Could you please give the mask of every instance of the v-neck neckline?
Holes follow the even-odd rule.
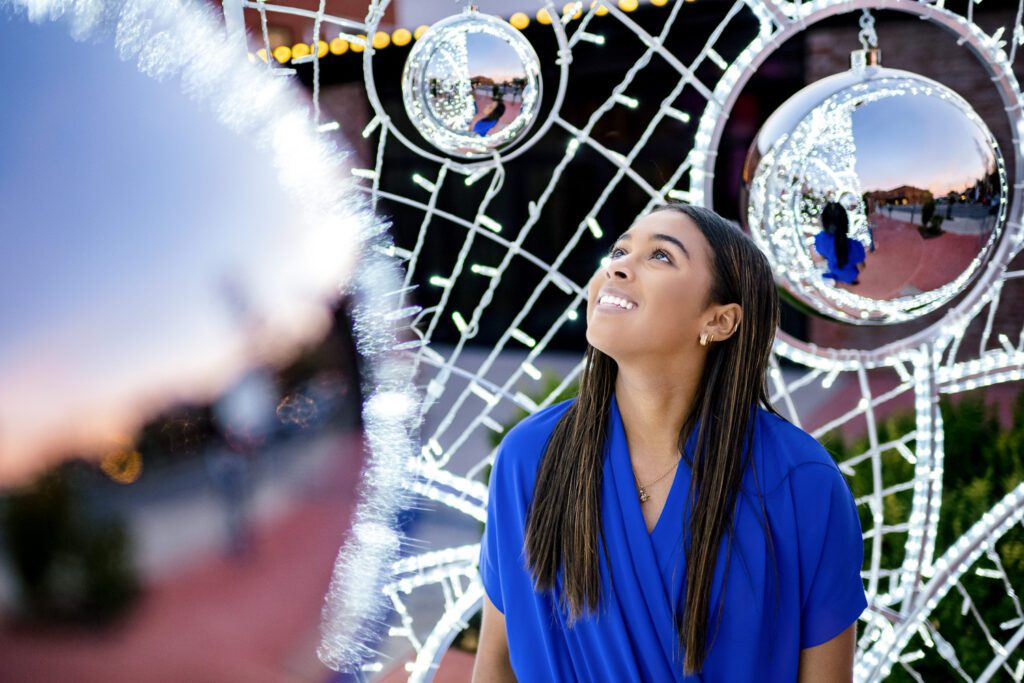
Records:
[[[681,479],[680,471],[683,465],[682,458],[676,466],[671,485],[664,504],[661,510],[654,526],[649,532],[649,536],[653,539],[658,533],[666,517],[666,513],[670,507],[670,503],[674,501],[675,497],[679,495],[676,490],[679,485],[680,477]],[[643,504],[637,495],[636,501],[640,510],[641,517],[643,517]],[[644,525],[646,530],[646,518],[644,518]],[[627,456],[628,454],[628,442],[627,440]]]
[[[634,517],[639,519],[641,527],[655,546],[660,546],[658,539],[666,533],[663,529],[669,526],[668,520],[673,518],[681,520],[683,493],[678,490],[682,485],[684,475],[681,471],[684,466],[688,467],[681,457],[676,467],[672,482],[663,507],[653,528],[648,531],[642,507],[636,487],[628,441],[614,392],[612,398],[612,412],[613,428],[611,434],[613,439],[621,439],[621,449],[612,448],[613,452],[619,450],[624,461],[624,473],[629,473],[629,485],[633,492],[630,505],[634,512]],[[692,455],[697,433],[696,423],[685,445],[685,450]]]

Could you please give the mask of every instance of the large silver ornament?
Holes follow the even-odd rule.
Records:
[[[425,139],[443,152],[467,158],[485,158],[508,147],[524,135],[537,118],[541,100],[540,61],[531,45],[519,31],[499,18],[468,9],[463,13],[440,21],[423,34],[410,52],[403,73],[403,98],[407,113]]]
[[[964,289],[980,271],[1001,233],[1007,206],[1007,181],[1002,155],[991,132],[964,99],[938,82],[904,71],[869,65],[824,79],[798,92],[768,119],[749,150],[745,169],[742,220],[773,263],[778,283],[817,312],[842,321],[861,324],[884,324],[908,321],[943,306]]]

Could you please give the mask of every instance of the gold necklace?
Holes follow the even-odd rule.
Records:
[[[666,472],[657,479],[646,485],[641,485],[635,474],[635,469],[634,472],[634,478],[639,488],[639,494],[640,502],[643,503],[647,501],[650,497],[645,490],[650,486],[658,482],[666,476],[678,465],[679,460],[677,459],[676,463]]]

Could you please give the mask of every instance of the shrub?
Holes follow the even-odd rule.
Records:
[[[0,533],[6,545],[6,554],[19,590],[24,616],[33,621],[99,624],[110,622],[128,610],[134,603],[139,593],[139,582],[133,565],[130,538],[121,519],[91,519],[82,509],[71,475],[71,466],[66,465],[48,473],[33,484],[9,496],[0,510]]]

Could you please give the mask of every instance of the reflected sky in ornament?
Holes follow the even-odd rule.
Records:
[[[510,81],[517,78],[524,78],[527,74],[526,69],[513,48],[506,42],[489,35],[474,34],[470,33],[466,35],[466,40],[471,76],[485,76],[497,81]]]
[[[927,190],[936,197],[952,191],[959,193],[974,185],[978,179],[995,171],[995,160],[982,130],[976,127],[966,128],[961,125],[963,114],[951,103],[920,95],[907,95],[896,101],[891,98],[868,103],[858,108],[852,117],[853,133],[860,148],[855,168],[863,191],[890,190],[905,184]],[[920,150],[914,155],[902,155],[891,152],[902,147]]]

